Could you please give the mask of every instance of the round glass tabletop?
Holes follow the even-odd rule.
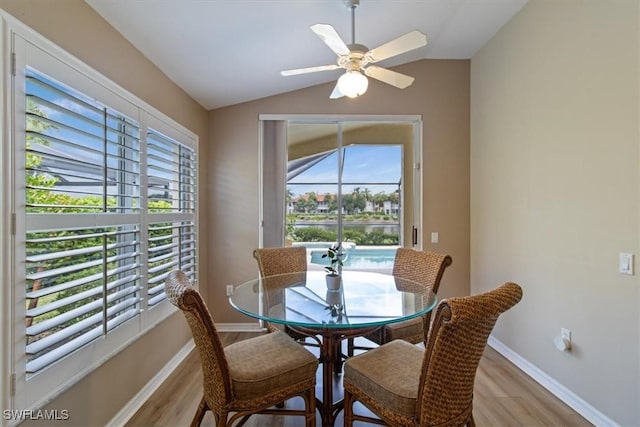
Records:
[[[419,284],[387,274],[365,271],[344,270],[342,274],[340,288],[332,291],[326,281],[326,273],[322,271],[311,271],[286,274],[255,279],[235,287],[229,301],[234,308],[251,317],[273,323],[310,328],[358,328],[373,327],[406,320],[423,315],[433,309],[437,301],[436,295]]]

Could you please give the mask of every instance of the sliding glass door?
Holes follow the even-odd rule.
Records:
[[[345,253],[345,268],[388,270],[392,267],[397,246],[412,245],[411,233],[405,234],[407,227],[413,228],[413,189],[412,162],[414,146],[414,124],[367,121],[338,121],[325,123],[297,121],[289,121],[287,125],[287,151],[285,197],[285,242],[289,245],[304,245],[309,249],[311,267],[324,265],[327,261],[321,256],[332,243],[339,242]]]

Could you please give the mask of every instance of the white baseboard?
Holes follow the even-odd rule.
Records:
[[[169,376],[191,352],[195,347],[194,341],[190,340],[134,397],[107,423],[107,427],[123,427],[129,420],[142,406],[152,395]]]
[[[519,368],[563,402],[573,409],[590,422],[596,426],[620,427],[618,424],[593,407],[566,387],[515,352],[494,337],[490,336],[487,344],[494,349],[508,360]]]

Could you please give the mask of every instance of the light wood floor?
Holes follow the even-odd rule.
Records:
[[[480,364],[476,379],[474,398],[474,417],[478,427],[521,426],[591,426],[590,423],[527,376],[493,349],[487,347]],[[188,426],[192,419],[201,397],[202,389],[199,359],[195,350],[177,369],[129,421],[125,427],[171,426]],[[263,415],[254,415],[245,426],[252,427],[293,427],[304,425],[301,417],[283,417]],[[225,345],[238,340],[245,339],[253,335],[244,333],[222,333],[221,337]],[[213,426],[214,422],[211,414],[207,413],[201,426]],[[287,406],[302,406],[301,398],[287,402]],[[335,426],[343,426],[342,412],[336,421]],[[321,396],[321,390],[317,390],[317,395]],[[362,426],[371,424],[355,423]],[[318,427],[321,419],[318,414]]]

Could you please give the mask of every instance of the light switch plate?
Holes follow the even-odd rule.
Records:
[[[634,254],[630,253],[619,253],[619,271],[621,274],[634,275]]]

